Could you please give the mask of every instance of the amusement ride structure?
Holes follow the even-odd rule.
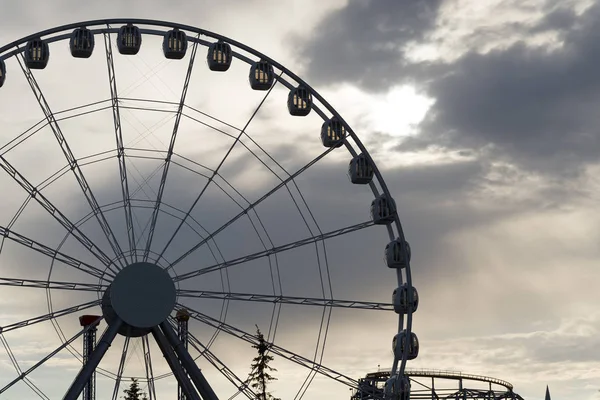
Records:
[[[269,352],[306,369],[306,376],[295,397],[302,398],[316,375],[325,376],[373,398],[408,399],[410,386],[405,364],[418,356],[418,339],[412,331],[412,316],[418,306],[418,295],[411,281],[410,254],[392,195],[362,141],[337,111],[305,81],[276,61],[250,47],[226,37],[191,26],[154,20],[109,19],[74,23],[35,33],[0,47],[0,103],[9,105],[8,92],[31,96],[40,106],[27,110],[27,120],[4,126],[0,136],[0,168],[6,183],[1,200],[0,286],[45,290],[47,312],[36,317],[0,324],[0,337],[7,356],[0,354],[0,361],[10,361],[16,371],[13,377],[0,373],[0,397],[23,395],[10,389],[25,383],[39,398],[49,398],[32,378],[36,370],[68,351],[79,364],[78,371],[71,376],[62,371],[60,378],[70,380],[64,399],[93,399],[102,388],[96,377],[113,380],[112,399],[116,399],[129,377],[123,374],[134,339],[142,346],[144,375],[135,377],[146,386],[150,400],[156,399],[155,382],[172,375],[177,381],[180,398],[212,400],[242,395],[254,400],[258,397],[246,380],[221,360],[214,344],[217,335],[230,336],[246,344],[257,344],[258,336],[224,319],[229,302],[243,302],[250,306],[270,306]],[[384,383],[369,389],[345,371],[336,371],[322,363],[331,312],[334,308],[388,311],[398,320],[398,331],[389,333],[393,356]],[[326,249],[326,241],[375,226],[385,231],[390,240],[380,245],[388,268],[397,280],[387,302],[336,299],[332,292]],[[371,189],[370,219],[331,230],[322,230],[297,184],[312,166],[329,156],[341,157],[346,150],[350,184]],[[275,90],[286,89],[287,112],[294,117],[319,116],[321,152],[299,168],[289,171],[250,136],[247,128]],[[209,71],[223,75],[234,65],[246,64],[249,90],[264,94],[243,127],[233,126],[188,104],[189,86],[196,70],[207,67],[196,62],[199,49],[204,54]],[[117,65],[136,56],[151,37],[161,40],[164,59],[184,66],[178,100],[126,97]],[[302,356],[277,343],[275,333],[282,304],[321,309],[318,344],[310,356]],[[308,247],[315,248],[318,296],[285,295],[282,289],[280,259],[285,252]],[[269,233],[257,208],[277,193],[287,192],[305,226],[306,236],[285,242]],[[224,178],[229,156],[240,149],[274,176],[278,184],[264,189],[264,195],[251,199]],[[143,140],[129,140],[124,113],[134,110],[168,115],[170,135],[164,149],[142,145]],[[62,107],[67,97],[49,95],[41,81],[54,61],[69,66],[60,78],[70,84],[102,84],[106,94],[83,104]],[[213,168],[203,165],[204,160],[181,155],[192,142],[185,142],[181,127],[184,123],[212,129],[229,139]],[[10,344],[31,326],[49,321],[62,344],[35,362],[24,362]],[[217,187],[239,210],[220,225],[205,229],[194,214],[208,196],[204,193]],[[231,291],[228,272],[241,267],[254,268],[258,264],[270,270],[269,285],[256,292]],[[263,248],[258,251],[245,251],[246,236],[236,244],[243,253],[229,258],[220,249],[237,220],[251,224]],[[103,201],[92,177],[114,167],[119,176],[109,186],[118,189],[117,201]],[[169,182],[178,167],[189,171],[183,187],[171,199],[191,194],[193,201],[185,207],[169,202]],[[232,394],[216,391],[197,363],[201,356],[229,383]],[[134,160],[158,160],[153,191],[149,190],[151,178],[135,180]],[[91,115],[101,115],[104,109],[109,111],[111,130],[86,134],[98,123],[73,123]],[[112,367],[106,363],[110,345],[114,347],[122,339],[121,360]],[[220,317],[213,316],[191,300],[221,303]],[[44,222],[28,230],[25,221],[38,221],[41,217],[57,225],[61,232],[48,233]],[[60,203],[62,196],[82,200],[87,213],[77,214],[78,208]],[[66,319],[80,317],[77,333],[66,335]],[[111,148],[101,150],[91,143],[99,138],[111,139]],[[39,112],[41,118],[19,133],[10,128],[27,124]],[[164,358],[169,372],[156,376],[156,366]],[[77,190],[67,193],[62,183],[69,178]],[[213,334],[200,341],[199,328],[212,330]],[[151,347],[156,346],[163,357],[152,357]],[[194,140],[208,146],[209,142],[198,134]],[[212,254],[214,262],[206,264],[206,254]],[[83,353],[75,342],[83,339]],[[355,348],[349,335],[348,349]],[[212,281],[219,286],[204,289]],[[188,345],[199,355],[193,358]],[[147,140],[147,131],[137,135]],[[12,121],[15,115],[2,116]],[[58,154],[53,161],[48,154]]]
[[[409,378],[411,385],[410,399],[434,400],[438,399],[461,400],[524,400],[521,396],[514,392],[512,384],[503,380],[485,376],[469,374],[453,371],[426,369],[407,369],[404,374]],[[354,391],[351,400],[370,400],[379,397],[385,388],[385,383],[390,377],[390,370],[370,373],[358,381],[363,389]]]

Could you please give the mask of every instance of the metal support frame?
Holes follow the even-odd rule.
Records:
[[[189,314],[186,309],[182,309],[177,312],[176,318],[177,322],[178,339],[183,343],[185,349],[187,350],[189,342],[188,337]],[[186,397],[180,385],[178,385],[178,400],[186,400]]]
[[[130,195],[128,181],[125,155],[119,106],[117,86],[110,33],[108,32],[103,35],[104,39],[107,64],[112,106],[115,135],[117,147],[117,156],[119,164],[120,179],[128,239],[130,252],[131,262],[137,261],[136,244]]]
[[[62,400],[77,400],[87,383],[110,346],[117,334],[119,329],[123,323],[121,319],[117,317],[104,333],[95,349],[88,359],[88,361],[82,368],[67,392]]]
[[[98,324],[101,318],[101,317],[93,315],[85,315],[78,318],[82,327],[91,327],[84,333],[83,340],[83,365],[87,364],[94,350],[96,343],[96,336]],[[96,374],[94,370],[83,390],[82,400],[95,400],[96,396]]]
[[[150,251],[158,216],[158,212],[161,204],[167,177],[176,140],[187,93],[195,59],[198,45],[195,41],[191,50],[191,54],[185,79],[175,120],[170,142],[165,161],[165,165],[161,179],[158,192],[151,219],[151,222],[146,245],[143,256],[143,261],[147,261]]]
[[[168,322],[165,321],[160,324],[161,329],[170,345],[171,345],[178,356],[182,364],[195,385],[200,392],[201,395],[204,400],[218,400],[218,398],[210,386],[208,382],[191,356],[183,344],[178,338],[174,331]]]
[[[88,183],[60,128],[50,107],[45,98],[37,81],[31,71],[28,67],[22,54],[16,57],[19,64],[43,112],[68,163],[70,168],[74,174],[79,185],[109,243],[119,263],[124,266],[123,262],[120,258],[123,254],[119,244],[94,195],[91,188]]]
[[[191,400],[201,400],[201,399],[178,359],[166,338],[159,327],[153,327],[152,333],[163,355],[179,384],[182,388],[187,398]]]
[[[148,335],[142,336],[142,347],[144,355],[146,379],[148,386],[148,392],[149,400],[156,400],[156,395],[154,383],[154,376],[151,357],[150,349],[150,345],[148,339]]]

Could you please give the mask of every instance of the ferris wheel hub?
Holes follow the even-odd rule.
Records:
[[[131,327],[144,329],[156,326],[165,321],[174,309],[176,300],[176,291],[174,283],[168,272],[154,264],[146,262],[137,262],[127,266],[117,274],[109,289],[110,302],[115,314]]]

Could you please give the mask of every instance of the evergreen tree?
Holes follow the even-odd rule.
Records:
[[[258,400],[282,400],[275,397],[267,390],[268,383],[278,379],[271,375],[271,373],[278,371],[269,365],[269,362],[273,361],[275,358],[267,353],[269,346],[257,325],[256,333],[258,338],[258,343],[252,346],[253,348],[257,349],[258,355],[253,360],[251,367],[252,371],[249,376],[248,381],[251,382],[251,387],[257,391]]]
[[[133,378],[130,380],[132,381],[129,388],[124,390],[125,395],[124,400],[148,400],[146,393],[143,392],[139,386],[137,379]]]

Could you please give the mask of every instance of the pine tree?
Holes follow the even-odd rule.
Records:
[[[258,338],[258,343],[252,346],[253,348],[257,349],[258,355],[253,360],[251,367],[252,371],[249,376],[248,381],[251,382],[250,386],[258,392],[258,400],[282,400],[274,397],[267,389],[268,383],[278,379],[271,375],[271,373],[278,371],[269,365],[269,362],[273,361],[275,358],[267,353],[269,346],[257,325],[256,333]]]
[[[130,380],[132,381],[130,385],[129,389],[125,389],[123,392],[125,393],[125,397],[122,398],[125,400],[148,400],[146,393],[143,392],[139,386],[137,379],[133,378]]]

